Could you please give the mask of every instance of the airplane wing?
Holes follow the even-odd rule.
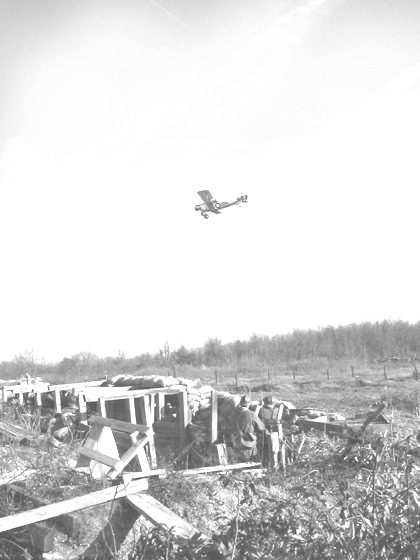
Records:
[[[216,207],[214,203],[214,200],[209,190],[205,190],[201,191],[196,192],[203,200],[206,204],[208,208],[208,210],[214,213],[220,213],[218,209]]]
[[[197,193],[202,199],[205,203],[210,204],[212,203],[212,196],[209,190],[204,190],[202,191],[198,191]]]

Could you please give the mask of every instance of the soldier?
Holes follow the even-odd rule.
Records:
[[[269,396],[264,397],[263,402],[264,403],[259,412],[259,417],[262,421],[269,432],[276,431],[276,427],[281,419],[278,419],[278,414],[279,410],[275,407],[273,399],[271,395],[267,395]]]
[[[244,461],[249,461],[253,456],[257,454],[257,433],[262,435],[265,431],[265,427],[262,421],[248,408],[251,402],[249,398],[244,395],[234,413],[233,422],[234,426],[233,427],[236,431],[238,442],[239,451]]]

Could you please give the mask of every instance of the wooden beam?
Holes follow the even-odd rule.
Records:
[[[91,422],[98,425],[107,426],[117,431],[128,433],[133,433],[137,431],[144,434],[148,435],[153,432],[152,428],[144,426],[137,424],[133,424],[126,422],[112,419],[108,418],[104,418],[97,416],[92,416],[90,419]]]
[[[245,463],[241,463],[230,465],[219,465],[207,467],[177,471],[177,473],[181,474],[184,476],[191,476],[203,474],[215,473],[236,470],[241,470],[250,468],[253,469],[257,469],[261,468],[261,463],[253,462],[255,463],[247,462]]]
[[[165,404],[165,395],[161,393],[157,393],[157,407],[155,417],[155,421],[160,421],[165,415],[165,408],[164,410]]]
[[[55,412],[57,413],[61,413],[61,399],[60,390],[57,388],[54,389],[54,394]]]
[[[172,533],[176,537],[180,537],[184,539],[189,539],[199,533],[192,525],[174,513],[169,509],[154,498],[148,494],[132,494],[126,498],[127,503],[131,505],[136,511],[145,517],[151,522],[156,525],[162,526]]]
[[[213,389],[211,395],[211,414],[210,437],[210,443],[213,444],[218,440],[218,392]]]
[[[86,402],[97,402],[99,398],[104,398],[107,400],[118,400],[129,397],[139,397],[147,395],[163,393],[163,394],[172,395],[185,391],[183,386],[167,388],[139,389],[134,389],[129,386],[125,387],[103,387],[87,388],[83,392]]]
[[[113,468],[117,465],[119,461],[115,458],[109,457],[100,452],[96,450],[87,448],[85,447],[81,447],[78,453],[82,456],[100,463]]]
[[[268,446],[268,455],[269,453],[268,461],[268,465],[276,470],[278,467],[278,456],[280,449],[279,435],[277,432],[267,433],[266,435]]]
[[[83,553],[78,558],[88,559],[115,560],[118,552],[123,545],[129,533],[132,529],[140,514],[132,508],[124,500],[120,500],[117,505],[112,507],[109,520],[105,526],[100,529],[95,539]]]
[[[107,473],[107,476],[112,479],[119,475],[120,473],[131,460],[137,455],[139,455],[140,448],[144,447],[148,441],[148,439],[146,436],[142,436],[140,439],[136,440],[133,444],[123,455],[121,459],[114,464],[112,469]],[[146,467],[149,471],[149,464],[147,458],[141,467],[142,469]],[[140,462],[140,456],[139,459]]]
[[[128,485],[123,484],[64,501],[40,507],[34,510],[26,511],[2,518],[0,518],[0,533],[18,528],[24,526],[50,519],[66,514],[103,504],[116,499],[128,496],[135,493],[147,490],[148,486],[148,482],[144,479],[131,481]]]
[[[51,552],[54,548],[54,541],[55,533],[54,529],[50,527],[46,527],[39,524],[35,524],[25,529],[25,540],[28,544],[36,550],[45,553]]]
[[[128,409],[129,419],[130,423],[135,424],[137,424],[136,412],[135,407],[134,397],[129,396],[128,401]]]
[[[141,419],[142,425],[146,426],[151,427],[154,421],[151,413],[150,400],[150,395],[142,395],[139,399],[139,403]]]
[[[225,444],[216,444],[215,446],[219,464],[224,466],[228,465],[228,460],[226,446]]]
[[[76,537],[81,533],[82,525],[82,520],[80,516],[69,514],[64,514],[57,518],[59,524],[68,536]],[[22,502],[22,500],[27,500],[38,507],[52,504],[47,500],[27,493],[24,488],[22,488],[13,484],[7,484],[6,488],[14,497],[18,496]]]
[[[34,440],[37,437],[41,436],[29,431],[24,428],[5,421],[0,421],[0,433],[11,439],[14,439],[20,442],[25,440],[30,441]]]
[[[180,433],[180,442],[181,450],[185,449],[187,445],[187,435],[186,430],[189,420],[189,413],[188,404],[187,393],[184,389],[183,391],[179,393],[179,411]]]
[[[81,389],[83,390],[86,387],[100,387],[104,380],[103,378],[102,380],[90,381],[85,381],[72,383],[60,384],[48,384],[48,391],[53,391],[56,389],[62,390]]]

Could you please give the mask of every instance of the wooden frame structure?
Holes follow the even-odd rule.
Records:
[[[136,458],[137,466],[141,471],[147,472],[156,467],[156,455],[152,428],[131,423],[94,416],[91,420],[92,425],[85,443],[80,449],[77,467],[89,466],[93,478],[101,478],[105,475],[112,480],[119,476],[123,470],[132,460]],[[117,441],[118,434],[128,436],[128,447],[120,457]],[[148,458],[145,449],[146,445],[148,449]]]
[[[83,395],[86,405],[89,403],[98,403],[98,411],[103,418],[115,415],[115,408],[113,411],[111,405],[117,401],[123,404],[119,411],[124,416],[125,420],[133,424],[139,424],[151,428],[155,422],[159,421],[164,417],[165,397],[174,395],[178,395],[178,404],[180,440],[181,448],[185,448],[187,444],[187,438],[186,429],[188,424],[191,420],[191,412],[188,407],[187,392],[184,386],[177,387],[145,389],[133,390],[132,387],[118,387],[88,388],[83,391]]]

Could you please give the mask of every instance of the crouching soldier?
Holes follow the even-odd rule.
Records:
[[[239,452],[243,461],[250,461],[253,456],[257,455],[257,434],[263,435],[265,431],[265,426],[255,413],[248,409],[251,402],[249,398],[245,396],[243,396],[233,416],[233,428],[236,432]]]

